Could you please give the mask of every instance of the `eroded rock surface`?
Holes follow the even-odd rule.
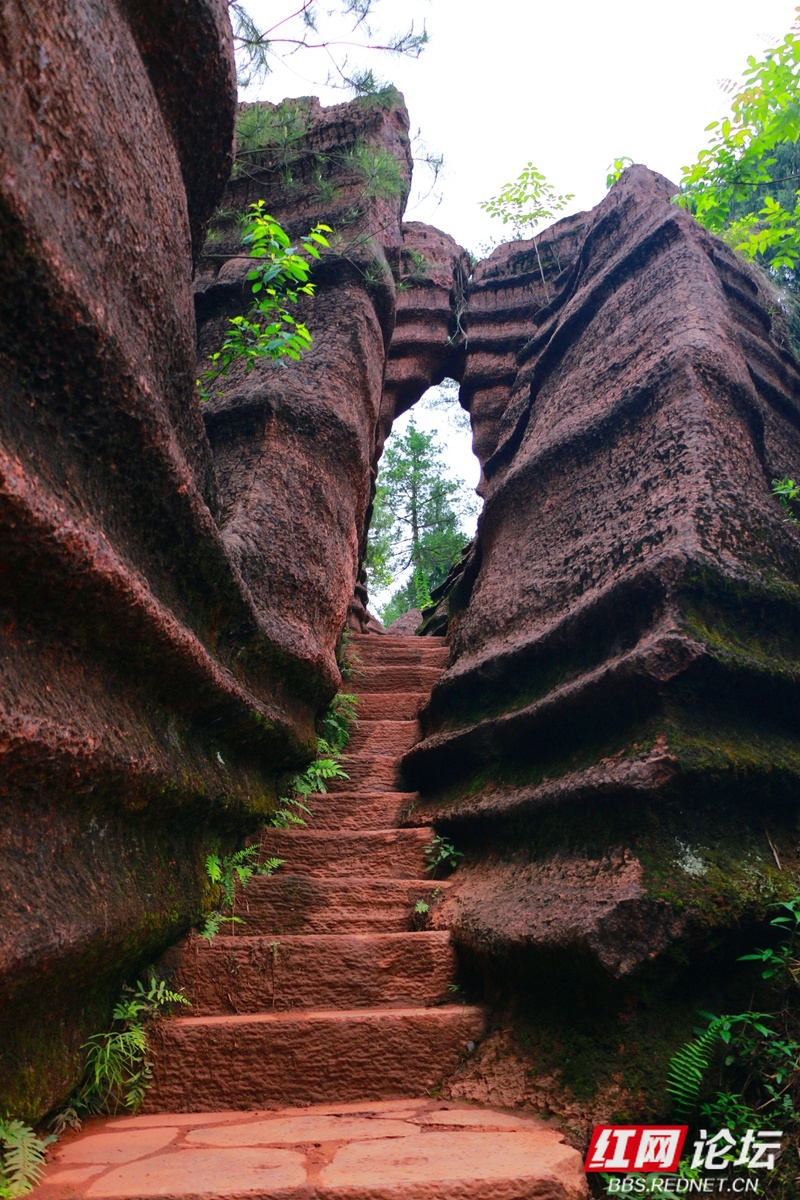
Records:
[[[630,169],[595,210],[558,224],[542,238],[543,277],[530,244],[502,248],[476,269],[464,322],[468,339],[464,383],[483,466],[485,503],[475,547],[450,595],[452,665],[435,688],[423,720],[427,738],[405,757],[406,780],[429,797],[418,820],[434,820],[468,854],[435,918],[478,957],[564,953],[599,965],[611,976],[628,976],[679,943],[695,947],[764,913],[763,902],[792,890],[798,878],[796,796],[800,767],[797,713],[800,534],[770,494],[771,481],[794,472],[800,459],[799,367],[784,342],[774,302],[756,275],[669,199],[674,190],[665,179],[639,167]],[[553,273],[550,249],[560,244],[561,272]]]
[[[184,928],[198,904],[203,845],[214,826],[259,810],[269,786],[260,759],[297,754],[308,741],[309,717],[283,710],[280,695],[264,687],[269,675],[252,606],[226,556],[208,505],[214,494],[212,461],[193,393],[195,338],[190,281],[193,249],[230,169],[235,94],[230,28],[223,0],[171,3],[27,5],[8,0],[0,18],[0,109],[4,135],[0,156],[0,253],[4,282],[0,311],[0,622],[2,629],[0,968],[1,973],[0,1107],[17,1115],[39,1116],[73,1083],[85,1038],[104,1027],[122,975]],[[230,658],[234,629],[246,650],[235,670]]]

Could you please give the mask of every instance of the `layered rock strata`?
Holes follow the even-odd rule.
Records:
[[[0,254],[5,284],[0,305],[0,619],[3,643],[0,727],[0,929],[0,1110],[35,1118],[66,1094],[83,1064],[82,1042],[106,1027],[121,981],[185,929],[198,911],[204,884],[202,865],[210,844],[270,812],[276,772],[311,753],[315,715],[331,689],[330,673],[308,669],[272,632],[257,599],[220,535],[214,463],[196,399],[192,256],[231,169],[235,88],[230,26],[224,1],[24,4],[8,0],[0,18],[3,146],[0,150]]]
[[[562,246],[561,271],[546,284],[530,247],[504,247],[476,270],[464,323],[468,339],[464,379],[483,465],[485,502],[476,545],[450,595],[452,665],[435,687],[423,719],[426,738],[405,757],[406,781],[428,797],[418,819],[434,819],[468,855],[436,917],[468,951],[484,955],[565,955],[613,978],[629,975],[680,944],[707,947],[721,931],[763,915],[765,902],[797,889],[798,700],[800,588],[800,534],[770,493],[772,480],[795,472],[800,461],[800,376],[781,331],[779,308],[755,273],[669,199],[674,190],[665,179],[639,167],[630,169],[595,210],[556,225],[541,241]]]
[[[220,485],[222,538],[257,596],[273,637],[326,675],[334,689],[338,676],[333,651],[345,617],[354,629],[369,628],[362,562],[378,460],[393,419],[434,383],[459,370],[458,311],[469,269],[467,254],[449,237],[425,225],[401,222],[411,176],[408,118],[400,94],[389,88],[379,95],[323,109],[314,97],[242,106],[236,169],[200,261],[196,290],[201,371],[208,355],[220,346],[228,318],[246,311],[251,299],[246,277],[250,265],[241,245],[241,220],[257,200],[297,239],[320,221],[332,227],[331,247],[314,273],[316,296],[301,311],[315,340],[300,362],[260,363],[251,373],[235,372],[215,385],[205,416]]]

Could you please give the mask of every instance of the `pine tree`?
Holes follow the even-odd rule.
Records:
[[[382,619],[388,623],[410,608],[420,607],[429,602],[430,592],[442,583],[468,537],[461,524],[473,507],[464,485],[448,478],[440,447],[435,436],[419,430],[412,419],[403,435],[395,435],[387,445],[381,465],[369,538],[367,561],[369,583],[373,590],[387,588],[401,576],[407,576],[381,611]]]

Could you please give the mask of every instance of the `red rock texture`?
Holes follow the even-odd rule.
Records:
[[[461,376],[460,402],[470,413],[473,436],[473,451],[482,466],[496,448],[500,425],[517,381],[517,355],[530,339],[532,321],[558,291],[564,275],[573,267],[585,232],[586,214],[582,213],[563,220],[542,233],[535,242],[528,240],[506,243],[496,248],[489,257],[476,265],[469,280],[462,326],[469,335]],[[478,490],[482,493],[484,484],[482,479]]]
[[[613,976],[630,974],[680,942],[696,951],[719,932],[764,914],[762,879],[770,895],[797,890],[796,793],[800,773],[797,709],[800,536],[770,493],[771,480],[793,473],[800,458],[800,378],[772,300],[755,273],[672,202],[669,182],[640,167],[629,169],[597,209],[557,225],[545,236],[547,247],[563,244],[562,271],[545,288],[530,248],[505,247],[476,270],[464,323],[469,340],[464,378],[484,468],[485,503],[476,545],[450,597],[452,665],[436,686],[422,719],[426,738],[405,757],[405,779],[424,794],[418,820],[435,819],[468,855],[436,918],[477,954],[582,954]]]
[[[278,649],[266,639],[256,607],[219,534],[213,462],[194,391],[195,333],[191,283],[192,253],[230,171],[235,93],[230,27],[224,0],[99,3],[93,0],[36,5],[7,0],[0,16],[0,247],[4,284],[0,305],[0,605],[3,647],[0,723],[0,847],[1,1109],[34,1118],[64,1096],[82,1063],[81,1043],[105,1026],[122,977],[186,928],[200,903],[204,846],[233,826],[247,824],[269,808],[276,770],[308,753],[320,682],[277,676]]]
[[[259,199],[294,237],[321,221],[335,229],[331,251],[315,273],[316,297],[302,312],[315,341],[299,363],[262,363],[250,375],[233,375],[218,386],[205,414],[219,481],[223,540],[250,587],[268,635],[327,684],[330,696],[339,684],[334,649],[349,612],[359,569],[386,355],[395,320],[395,275],[399,272],[402,243],[401,218],[411,173],[407,115],[398,94],[383,104],[358,101],[323,109],[314,98],[251,107],[244,114],[257,124],[264,152],[248,152],[230,184],[215,231],[201,258],[197,289],[201,360],[220,346],[228,317],[245,310],[250,302],[245,279],[249,262],[242,258],[238,227],[231,215]],[[370,624],[362,588],[352,622],[358,629]],[[388,170],[390,175],[375,184],[369,172]],[[278,151],[273,143],[289,136],[289,144]]]
[[[396,793],[377,790],[371,770],[376,743],[394,773],[407,738],[387,737],[387,726],[405,725],[411,737],[418,732],[416,714],[407,712],[407,676],[417,676],[421,668],[441,674],[443,649],[432,639],[355,636],[351,644],[357,669],[355,695],[368,696],[381,660],[393,660],[393,685],[379,694],[401,701],[391,720],[359,720],[360,741],[348,757],[348,791],[310,796],[305,828],[265,829],[260,842],[265,858],[283,860],[276,877],[253,882],[271,885],[270,891],[245,889],[237,895],[231,936],[217,938],[210,947],[194,936],[175,948],[158,965],[189,997],[194,1008],[156,1028],[154,1077],[145,1102],[149,1111],[203,1110],[424,1095],[473,1050],[484,1028],[485,1015],[479,1007],[450,1003],[455,965],[448,934],[420,929],[425,914],[414,912],[415,900],[427,897],[425,912],[440,896],[427,871],[432,829],[397,827],[416,797],[407,793],[398,809]],[[350,810],[345,831],[325,818],[329,802],[337,813]],[[393,799],[389,806],[375,805],[383,796]],[[283,865],[292,869],[288,879],[280,878]]]

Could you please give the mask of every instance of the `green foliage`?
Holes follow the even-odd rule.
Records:
[[[236,123],[237,145],[236,164],[233,175],[240,173],[249,158],[267,153],[271,161],[283,167],[289,167],[298,157],[298,149],[311,127],[307,102],[286,100],[276,105],[260,102],[249,104],[240,109]]]
[[[342,634],[337,655],[337,664],[343,681],[350,681],[357,672],[358,668],[363,665],[360,657],[352,646],[352,632],[346,627]],[[355,721],[355,715],[352,720]]]
[[[310,810],[306,802],[313,795],[326,793],[328,783],[333,779],[349,779],[341,764],[342,753],[349,739],[352,726],[356,723],[355,710],[359,699],[354,695],[339,692],[333,699],[329,707],[320,719],[320,735],[317,741],[317,756],[303,772],[291,775],[286,782],[284,794],[279,799],[280,807],[272,819],[272,825],[283,828],[292,825],[301,825],[305,823],[300,813],[310,815]]]
[[[250,879],[255,875],[269,876],[282,864],[283,860],[276,858],[259,861],[260,849],[259,845],[248,845],[227,856],[211,853],[206,860],[206,872],[210,883],[219,889],[219,906],[207,916],[200,936],[211,942],[224,923],[241,923],[241,919],[234,914],[236,886],[246,887]]]
[[[775,187],[788,181],[779,173],[786,168],[786,160],[780,161],[787,148],[795,148],[800,138],[800,28],[797,21],[778,46],[767,50],[762,60],[749,56],[742,86],[732,98],[730,116],[707,125],[711,144],[700,152],[695,164],[683,168],[678,202],[691,211],[706,228],[725,237],[739,251],[752,259],[761,257],[773,271],[794,270],[800,256],[800,194],[795,185],[778,200]],[[753,212],[753,196],[759,203]],[[795,166],[794,177],[796,185],[798,174]]]
[[[246,87],[259,83],[270,73],[274,61],[301,51],[321,51],[329,68],[326,83],[351,90],[360,95],[381,90],[371,71],[350,63],[346,54],[340,52],[340,47],[417,58],[428,43],[426,28],[417,33],[413,22],[407,30],[390,36],[384,42],[375,42],[368,22],[373,6],[373,0],[342,0],[319,11],[311,0],[305,0],[282,16],[278,15],[268,29],[262,29],[251,16],[242,0],[231,0],[228,5],[233,27],[239,86]],[[363,40],[356,44],[352,35],[360,35]]]
[[[463,852],[459,851],[449,840],[440,835],[435,835],[425,850],[426,864],[426,871],[435,874],[444,870],[453,871],[458,864],[458,859],[463,856]]]
[[[157,980],[152,970],[146,981],[139,980],[133,987],[126,985],[113,1011],[111,1028],[105,1033],[94,1035],[82,1047],[86,1052],[86,1065],[84,1077],[58,1124],[77,1123],[84,1115],[102,1113],[113,1114],[123,1109],[134,1111],[140,1106],[152,1074],[147,1028],[164,1010],[174,1005],[190,1005],[183,993],[170,991],[163,980]]]
[[[796,514],[800,511],[800,485],[789,477],[779,480],[773,480],[772,487],[772,495],[777,497],[787,514],[787,519],[796,525],[800,523]]]
[[[534,235],[542,221],[551,221],[574,198],[573,194],[557,195],[544,176],[530,161],[517,178],[506,184],[497,196],[481,203],[480,207],[492,217],[497,217],[505,224],[512,224],[516,239]]]
[[[633,160],[629,157],[623,156],[614,159],[608,168],[608,172],[606,178],[606,187],[610,188],[617,182],[625,169],[633,164]]]
[[[351,77],[351,85],[356,95],[356,99],[361,107],[370,109],[379,108],[387,111],[402,103],[402,95],[393,84],[383,82],[375,77],[371,69],[355,74]]]
[[[46,1146],[55,1138],[40,1139],[32,1128],[20,1121],[7,1116],[0,1118],[0,1200],[14,1200],[29,1193],[40,1181],[44,1171]]]
[[[361,182],[361,198],[394,199],[402,194],[405,184],[399,159],[388,150],[382,147],[358,142],[343,155],[343,164],[354,173]]]
[[[670,1063],[667,1089],[680,1116],[689,1116],[697,1107],[714,1051],[721,1046],[724,1052],[720,1066],[722,1085],[700,1107],[701,1116],[712,1125],[737,1130],[768,1128],[796,1129],[800,1120],[800,916],[800,896],[778,905],[783,910],[770,924],[785,935],[780,944],[741,956],[740,961],[760,963],[762,976],[776,996],[772,1013],[749,1011],[733,1016],[716,1017],[709,1013],[701,1014],[708,1022],[707,1028],[675,1054]]]
[[[535,234],[543,221],[552,221],[575,196],[571,194],[557,195],[545,177],[530,161],[517,178],[506,184],[498,195],[481,203],[480,207],[492,217],[496,217],[506,224],[512,224],[515,239],[533,238],[540,272],[546,296],[549,301],[549,292]]]
[[[398,290],[404,290],[409,288],[415,283],[420,282],[426,278],[430,265],[424,254],[416,250],[404,251],[401,258],[401,273],[397,283]]]
[[[346,693],[338,693],[321,719],[321,736],[336,754],[344,750],[349,740],[352,728],[358,724],[356,713],[359,699],[357,695]]]
[[[704,1075],[708,1069],[711,1056],[720,1038],[730,1041],[731,1033],[731,1023],[743,1018],[710,1017],[707,1029],[680,1048],[670,1060],[666,1089],[672,1100],[679,1116],[689,1115],[696,1108]]]
[[[398,574],[410,571],[410,576],[395,592],[380,612],[386,623],[407,610],[430,602],[430,592],[442,582],[459,556],[467,537],[461,523],[470,512],[471,503],[464,485],[448,478],[436,437],[419,430],[412,419],[403,435],[395,435],[388,441],[380,467],[370,529],[366,562],[371,590],[390,587]]]
[[[244,229],[242,241],[257,264],[247,275],[254,301],[250,316],[237,316],[229,319],[227,335],[220,350],[209,356],[210,367],[202,373],[198,385],[201,399],[208,401],[211,397],[208,389],[235,365],[242,365],[249,373],[260,359],[286,357],[297,360],[312,340],[307,327],[292,316],[285,305],[297,303],[300,297],[314,295],[314,285],[310,278],[312,261],[320,258],[320,248],[329,244],[325,234],[332,231],[327,225],[318,224],[300,239],[300,247],[295,247],[282,227],[264,212],[264,200],[259,200],[249,207],[250,218]]]

